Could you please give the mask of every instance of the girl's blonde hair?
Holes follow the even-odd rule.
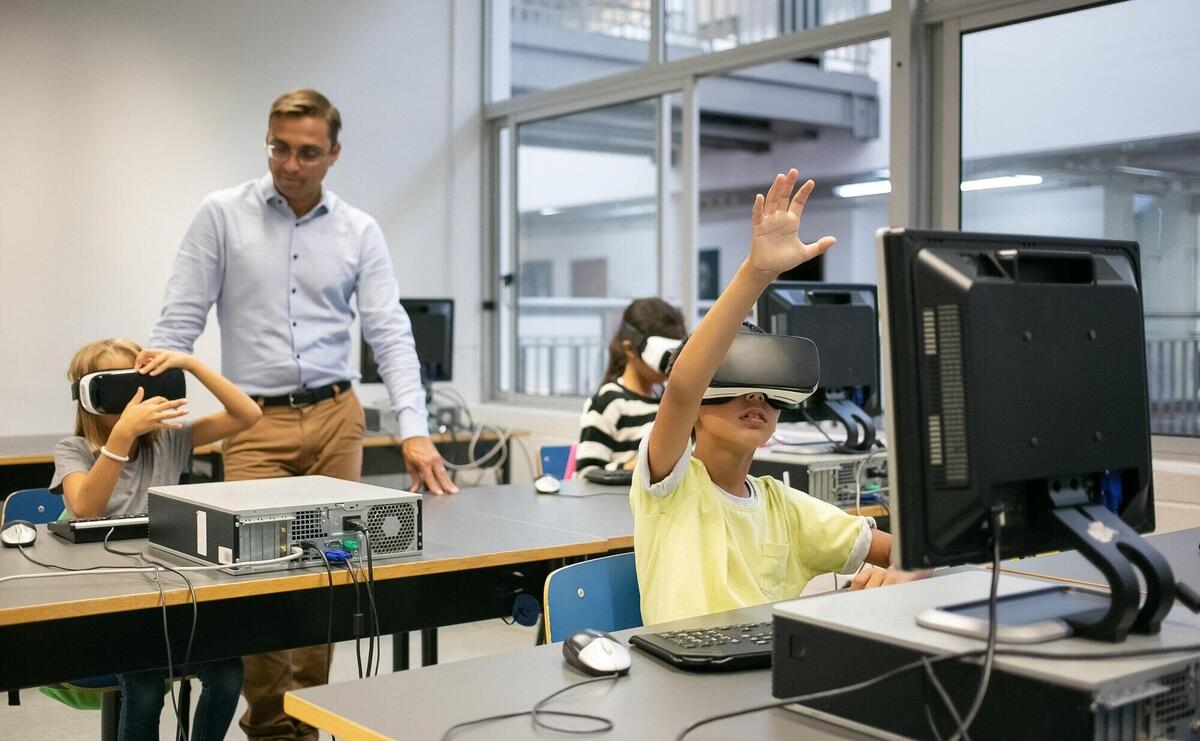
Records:
[[[101,370],[100,365],[105,358],[111,355],[128,358],[129,367],[133,367],[136,358],[142,349],[137,343],[121,338],[109,338],[90,343],[76,352],[69,365],[67,375],[70,383],[74,384],[87,375]],[[85,438],[95,452],[105,443],[107,435],[101,417],[83,409],[82,405],[77,403],[76,414],[75,435]]]

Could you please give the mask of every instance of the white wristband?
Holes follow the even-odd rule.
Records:
[[[100,452],[103,456],[120,463],[127,463],[131,459],[127,456],[122,456],[109,451],[105,446],[101,446]]]

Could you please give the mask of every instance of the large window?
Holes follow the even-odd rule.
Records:
[[[658,294],[656,130],[658,119],[658,99],[649,99],[518,125],[517,159],[516,342],[501,355],[501,363],[515,367],[515,393],[539,396],[586,396],[598,388],[607,358],[607,341],[618,326],[620,314],[631,299]]]
[[[1133,0],[962,35],[961,225],[964,230],[1013,232],[1137,240],[1141,247],[1152,428],[1158,434],[1200,435],[1200,82],[1200,5],[1190,0]]]

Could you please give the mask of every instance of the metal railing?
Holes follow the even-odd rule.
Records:
[[[540,396],[590,396],[599,388],[606,360],[605,342],[596,338],[538,337],[523,337],[519,339],[516,375],[516,393]]]
[[[1159,434],[1200,436],[1200,312],[1146,312],[1148,336],[1146,340],[1147,379],[1152,431]]]

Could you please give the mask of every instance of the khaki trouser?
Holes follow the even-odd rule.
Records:
[[[228,438],[223,445],[225,479],[230,481],[301,475],[324,475],[349,480],[359,480],[362,468],[362,440],[365,429],[364,412],[352,390],[312,405],[294,409],[284,406],[264,407],[261,420],[251,428]],[[329,655],[325,645],[243,656],[244,670],[243,694],[250,706],[238,723],[250,739],[300,739],[316,741],[318,734],[316,729],[286,715],[283,710],[283,694],[288,691],[327,683]]]

